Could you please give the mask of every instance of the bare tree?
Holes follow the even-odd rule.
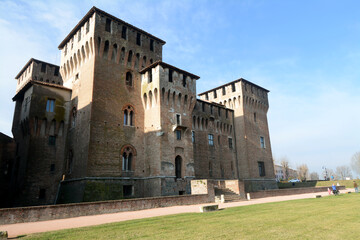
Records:
[[[297,167],[298,176],[302,181],[306,181],[308,174],[308,168],[306,164],[303,164]]]
[[[281,160],[280,165],[281,163],[282,169],[284,172],[284,176],[285,180],[289,179],[289,162],[287,158],[285,157],[284,156]]]
[[[358,174],[360,174],[360,152],[357,152],[352,156],[351,161],[351,166],[355,173],[356,172]]]
[[[313,180],[319,180],[319,176],[317,172],[312,172],[310,175],[310,179]]]
[[[336,173],[341,180],[345,180],[347,176],[348,177],[352,178],[352,175],[351,170],[349,166],[344,165],[342,166],[338,166],[336,169]]]

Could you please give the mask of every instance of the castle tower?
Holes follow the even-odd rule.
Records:
[[[200,94],[199,95],[202,100],[219,103],[230,109],[234,109],[234,127],[236,142],[237,162],[237,166],[239,174],[239,179],[244,180],[246,191],[252,191],[276,188],[269,132],[267,119],[268,103],[268,99],[267,95],[269,91],[250,82],[244,79],[239,79]]]
[[[84,201],[99,200],[90,192],[95,190],[99,185],[116,189],[117,193],[108,192],[109,196],[114,194],[118,197],[125,195],[131,197],[144,196],[142,181],[135,180],[146,176],[144,157],[144,112],[141,91],[141,82],[139,70],[144,68],[154,62],[162,59],[162,47],[166,42],[101,10],[93,7],[63,41],[58,48],[62,50],[61,65],[61,73],[64,79],[64,85],[72,88],[72,99],[71,128],[69,132],[68,151],[68,169],[63,189],[70,189],[75,185],[85,185],[85,190],[76,197],[76,201]],[[81,181],[71,180],[81,178]]]
[[[71,90],[62,86],[62,80],[59,74],[59,66],[34,59],[30,59],[16,77],[17,82],[16,93],[12,100],[16,102],[12,131],[16,144],[16,159],[13,167],[11,187],[13,194],[11,202],[14,206],[54,204],[64,168],[64,163],[65,147],[68,123],[69,105]]]
[[[191,129],[192,115],[192,110],[196,101],[196,81],[200,77],[160,61],[159,61],[140,71],[142,74],[141,78],[143,103],[145,111],[145,125],[144,129],[145,149],[145,159],[146,173],[150,176],[152,176],[152,180],[147,183],[146,189],[151,189],[154,195],[179,195],[187,193],[190,194],[190,180],[195,177],[194,166],[194,160],[192,148],[192,133]]]

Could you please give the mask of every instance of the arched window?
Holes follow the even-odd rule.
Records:
[[[124,119],[124,126],[134,126],[134,110],[132,106],[128,105],[123,108],[124,117],[123,121]]]
[[[132,86],[132,76],[131,72],[127,72],[126,75],[126,85],[128,86]]]
[[[134,148],[130,145],[127,145],[123,147],[121,151],[122,167],[122,171],[127,171],[125,172],[134,171],[135,167],[135,162],[136,152]]]
[[[130,111],[129,116],[129,125],[132,126],[133,126],[133,120],[134,112],[132,111]]]
[[[124,111],[124,124],[125,126],[128,125],[128,112],[126,108]]]

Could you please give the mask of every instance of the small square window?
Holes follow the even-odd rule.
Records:
[[[129,197],[133,195],[133,186],[131,185],[123,185],[123,196],[125,197]]]
[[[177,140],[181,140],[181,130],[176,130],[176,138]]]
[[[214,146],[214,143],[213,134],[208,134],[208,142],[210,146]]]
[[[56,143],[56,136],[49,136],[49,139],[48,144],[52,146],[54,146]]]
[[[233,145],[232,138],[228,138],[229,148],[232,149],[233,147]]]
[[[47,100],[46,111],[49,112],[54,112],[55,103],[55,99],[49,99]]]
[[[52,174],[55,170],[55,164],[51,164],[50,167],[50,171]]]
[[[46,189],[40,189],[39,194],[39,199],[45,199],[46,193]]]
[[[261,148],[265,149],[263,148],[267,147],[265,145],[265,141],[264,137],[261,136],[260,139],[260,144]]]

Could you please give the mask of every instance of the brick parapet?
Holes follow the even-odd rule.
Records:
[[[25,222],[32,222],[68,218],[83,216],[112,213],[147,209],[163,207],[168,207],[178,205],[188,205],[206,203],[210,202],[207,194],[199,194],[197,195],[171,196],[133,199],[109,201],[105,201],[86,203],[66,204],[42,206],[29,207],[0,209],[0,224],[11,224]]]

